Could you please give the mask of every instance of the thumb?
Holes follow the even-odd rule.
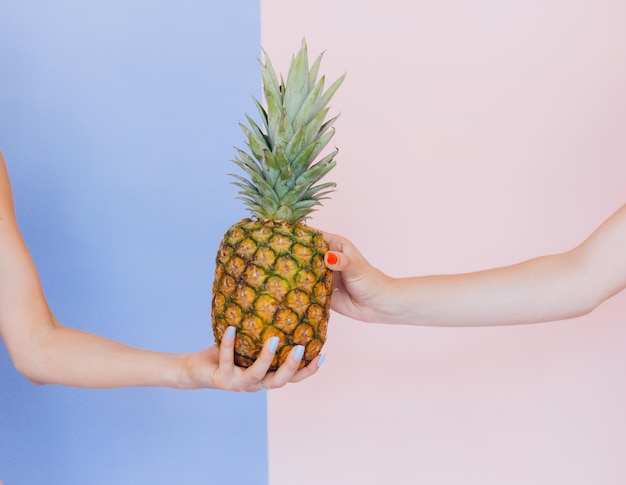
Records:
[[[323,233],[329,245],[329,249],[324,256],[324,260],[327,267],[333,271],[342,272],[342,278],[352,280],[361,278],[369,270],[370,266],[368,262],[348,239],[327,233]]]
[[[326,253],[324,258],[326,266],[331,270],[343,273],[343,279],[357,277],[363,273],[367,265],[357,251],[353,251],[346,247],[343,247],[344,251],[331,250]]]
[[[348,255],[350,247],[350,242],[346,239],[340,236],[326,232],[323,233],[324,238],[328,244],[329,248],[324,257],[325,264],[328,268],[334,271],[344,271],[349,265],[349,259]]]

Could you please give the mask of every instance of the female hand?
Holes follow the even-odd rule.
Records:
[[[263,389],[268,390],[280,388],[289,383],[298,382],[316,373],[323,361],[324,355],[319,355],[311,361],[307,367],[299,369],[304,349],[301,345],[292,349],[284,363],[274,372],[268,372],[276,351],[277,337],[270,338],[265,343],[261,353],[253,365],[247,368],[239,367],[234,364],[235,327],[229,327],[222,339],[220,347],[214,346],[201,352],[187,356],[184,361],[182,367],[184,376],[182,380],[184,388],[211,388],[241,392],[256,392]]]
[[[337,235],[324,232],[324,238],[329,246],[329,250],[325,256],[325,262],[328,268],[334,271],[333,278],[333,285],[334,291],[331,303],[331,308],[336,311],[351,318],[368,322],[377,321],[384,306],[387,290],[393,280],[371,265],[352,243],[347,239]]]

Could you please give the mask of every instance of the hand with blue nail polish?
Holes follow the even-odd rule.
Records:
[[[308,367],[298,370],[304,349],[300,346],[293,347],[290,358],[275,372],[267,373],[279,343],[277,338],[270,338],[256,362],[247,369],[235,367],[233,350],[236,336],[235,328],[230,328],[223,339],[220,348],[215,346],[197,353],[183,354],[156,352],[135,348],[100,336],[63,325],[57,321],[45,298],[36,267],[24,242],[17,223],[9,177],[1,151],[0,153],[0,336],[5,343],[16,369],[35,384],[56,384],[76,387],[99,388],[154,386],[188,389],[211,388],[225,390],[253,392],[281,387],[290,382],[297,382],[314,374],[322,361],[322,357],[316,357]]]
[[[234,350],[236,339],[236,331],[235,327],[229,327],[226,332],[218,349],[214,347],[207,350],[206,359],[218,364],[211,374],[212,387],[228,390],[250,392],[280,388],[289,383],[299,382],[316,373],[324,359],[324,354],[319,355],[306,367],[298,369],[304,354],[304,347],[300,345],[295,346],[286,360],[275,372],[268,372],[270,366],[275,357],[275,353],[279,343],[279,337],[273,336],[265,342],[262,352],[254,363],[248,368],[237,367],[234,363]]]

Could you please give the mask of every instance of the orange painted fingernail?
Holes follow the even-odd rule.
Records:
[[[338,262],[338,258],[336,254],[334,253],[329,252],[328,254],[327,252],[327,262],[332,265],[336,264]]]

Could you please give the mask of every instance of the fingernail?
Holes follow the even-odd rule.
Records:
[[[319,359],[318,360],[317,364],[318,368],[324,363],[326,356],[326,354],[321,354]]]
[[[300,345],[297,345],[294,352],[294,358],[296,361],[300,361],[302,359],[304,352],[304,346]]]
[[[327,260],[328,264],[334,265],[335,264],[338,262],[338,258],[336,254],[331,252],[328,252],[327,255]]]
[[[276,351],[277,347],[279,343],[279,337],[275,336],[274,336],[270,338],[269,350],[273,352]]]
[[[235,331],[236,331],[235,327],[230,326],[227,330],[227,337],[229,338],[233,338],[235,335]]]

